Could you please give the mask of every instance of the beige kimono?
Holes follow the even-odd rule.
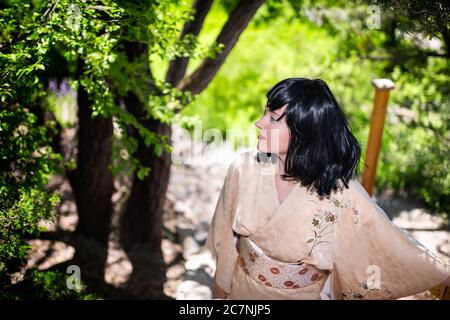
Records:
[[[450,266],[441,261],[422,245],[391,222],[384,212],[370,197],[358,181],[352,180],[348,189],[332,193],[330,198],[320,198],[298,183],[280,205],[275,184],[275,165],[256,161],[257,150],[244,153],[229,167],[210,227],[206,245],[217,259],[216,283],[229,294],[230,299],[394,299],[424,291],[445,281],[450,275]],[[267,256],[283,262],[294,262],[301,261],[318,269],[328,271],[328,275],[311,285],[295,289],[269,287],[249,277],[237,262],[239,257],[235,244],[238,235],[247,236],[264,251]]]

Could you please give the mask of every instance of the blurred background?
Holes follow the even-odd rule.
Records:
[[[204,246],[208,228],[228,166],[239,153],[256,148],[255,122],[261,115],[266,101],[265,94],[276,82],[289,77],[321,78],[327,82],[347,116],[354,134],[362,144],[364,160],[374,96],[373,78],[389,78],[396,84],[389,99],[376,177],[374,198],[395,223],[408,231],[445,261],[450,262],[450,177],[449,173],[450,111],[450,4],[446,1],[342,1],[250,0],[70,1],[69,0],[0,1],[0,299],[209,299],[214,263]],[[434,299],[429,291],[406,299]]]

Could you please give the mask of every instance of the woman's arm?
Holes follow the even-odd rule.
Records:
[[[216,259],[216,270],[213,281],[212,288],[213,299],[227,299],[226,292],[231,292],[231,284],[233,277],[233,271],[238,259],[238,253],[235,244],[235,239],[232,226],[232,221],[234,216],[234,212],[237,205],[239,185],[238,187],[239,172],[232,163],[229,168],[217,202],[213,217],[209,228],[208,235],[204,246],[210,250],[212,257]]]

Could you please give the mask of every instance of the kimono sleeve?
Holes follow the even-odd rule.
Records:
[[[232,227],[232,221],[237,204],[238,182],[238,173],[232,164],[229,168],[218,199],[213,217],[209,228],[208,235],[205,246],[210,250],[212,254],[216,259],[216,282],[225,292],[230,293],[232,280],[235,266],[238,258],[238,253],[236,247],[236,239]]]
[[[332,299],[394,299],[422,292],[442,283],[450,276],[450,266],[441,261],[430,251],[406,232],[392,223],[385,213],[370,197],[365,190],[359,183],[355,182],[353,190],[353,199],[348,207],[343,209],[337,229],[332,274]]]

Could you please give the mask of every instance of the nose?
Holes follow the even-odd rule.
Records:
[[[262,123],[263,117],[261,117],[255,124],[256,127],[260,129],[264,129],[262,127]]]

